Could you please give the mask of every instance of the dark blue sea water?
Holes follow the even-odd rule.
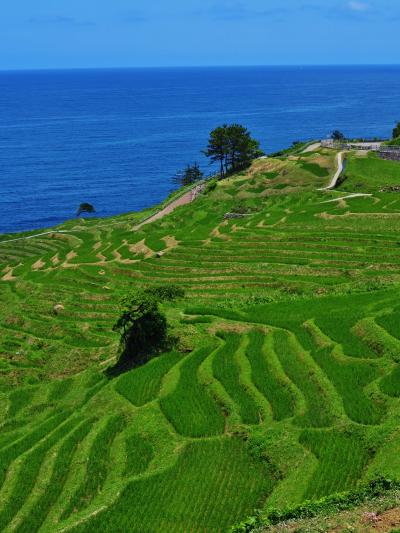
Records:
[[[253,67],[241,68],[152,69],[0,72],[0,232],[20,231],[54,225],[72,217],[82,201],[93,203],[100,217],[148,207],[164,198],[173,188],[171,176],[186,163],[198,161],[208,170],[207,163],[200,152],[205,147],[210,129],[225,122],[241,122],[260,140],[264,150],[270,152],[285,147],[295,140],[326,137],[332,129],[340,129],[350,136],[389,136],[395,121],[400,120],[400,67]]]

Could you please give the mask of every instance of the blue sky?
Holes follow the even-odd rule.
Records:
[[[0,69],[93,67],[217,65],[242,65],[399,63],[398,48],[398,30],[400,26],[400,0],[129,0],[3,0],[0,14]]]

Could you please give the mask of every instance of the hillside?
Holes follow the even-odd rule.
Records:
[[[400,196],[381,190],[400,183],[400,165],[355,152],[347,155],[346,179],[336,191],[321,191],[336,172],[336,151],[316,147],[315,151],[257,160],[247,172],[228,178],[187,204],[150,224],[139,225],[153,210],[101,220],[73,220],[32,239],[30,234],[0,237],[0,424],[0,531],[36,532],[222,532],[260,508],[280,508],[356,488],[360,483],[383,476],[400,480],[399,435],[400,370],[399,292],[400,270]],[[186,289],[185,300],[164,306],[174,334],[181,339],[176,351],[160,356],[144,366],[108,380],[104,371],[115,363],[119,337],[112,330],[121,297],[137,287],[177,283]],[[226,219],[227,212],[242,215]]]

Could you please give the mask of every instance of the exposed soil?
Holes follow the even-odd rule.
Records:
[[[38,259],[32,266],[32,270],[35,271],[37,271],[41,269],[45,266],[45,262],[42,261],[42,259]]]
[[[66,256],[66,260],[62,263],[62,267],[65,268],[75,268],[78,266],[74,264],[70,264],[69,261],[73,260],[77,255],[77,254],[75,251],[71,250]]]
[[[267,528],[264,533],[294,533],[298,531],[333,533],[347,533],[351,531],[354,533],[390,533],[395,529],[400,528],[400,507],[396,507],[382,512],[370,511],[371,504],[358,509],[343,512],[331,517],[319,518],[291,521]]]
[[[16,278],[13,274],[13,272],[14,268],[8,266],[2,271],[6,273],[1,277],[2,281],[12,281],[16,280]]]
[[[168,251],[178,246],[179,244],[179,243],[174,236],[167,236],[162,238],[166,245],[166,249],[163,251]]]
[[[378,517],[378,521],[373,526],[371,531],[375,531],[383,533],[390,532],[393,528],[400,527],[400,508],[394,508],[396,509],[389,510],[383,513]]]
[[[349,531],[349,526],[355,529],[352,531],[363,533],[372,533],[376,532],[383,533],[388,533],[392,532],[394,528],[400,527],[400,508],[395,508],[390,510],[386,511],[381,514],[372,513],[364,513],[360,518],[359,523],[348,524],[334,528],[329,530],[329,533],[343,533]]]
[[[141,254],[146,258],[150,257],[154,255],[154,251],[149,248],[145,243],[145,239],[143,239],[143,240],[133,245],[129,245],[129,251],[134,254]]]

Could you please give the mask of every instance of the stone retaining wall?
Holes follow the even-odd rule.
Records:
[[[379,152],[379,155],[382,159],[394,161],[400,161],[400,150],[398,151],[393,151],[391,152],[387,151],[383,152]]]

